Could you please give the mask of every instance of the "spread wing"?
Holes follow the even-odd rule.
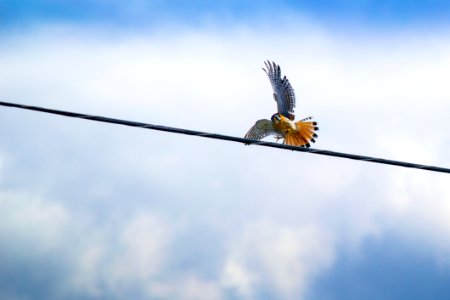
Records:
[[[286,77],[281,78],[281,70],[279,66],[273,62],[267,61],[266,60],[265,65],[267,69],[263,69],[269,77],[273,90],[274,94],[273,95],[276,102],[277,102],[278,112],[279,113],[292,120],[295,118],[294,112],[295,104],[295,96],[294,91],[291,85]]]
[[[280,138],[282,137],[282,134],[276,130],[273,126],[273,125],[272,121],[265,119],[261,119],[256,122],[254,126],[253,125],[247,133],[246,132],[245,138],[255,140],[260,140],[270,135],[274,135]]]

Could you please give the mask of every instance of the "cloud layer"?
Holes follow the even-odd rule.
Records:
[[[336,271],[357,261],[367,261],[373,250],[389,244],[392,231],[403,256],[425,249],[426,264],[436,264],[443,273],[436,273],[434,268],[418,280],[448,279],[448,275],[450,194],[447,175],[274,150],[64,118],[12,109],[0,109],[0,279],[0,297],[14,299],[120,299],[130,296],[135,299],[298,299],[332,294]],[[450,167],[447,151],[450,141],[447,132],[450,90],[444,80],[450,76],[448,33],[399,32],[387,33],[368,32],[346,36],[325,26],[287,19],[285,31],[236,27],[223,32],[215,29],[171,31],[164,33],[112,33],[106,29],[45,25],[26,34],[4,36],[0,53],[0,87],[2,100],[179,127],[242,136],[257,119],[269,117],[275,109],[268,80],[260,68],[267,57],[279,63],[293,85],[298,98],[297,115],[303,117],[313,114],[322,126],[316,147]],[[350,267],[343,280],[353,281],[359,273]],[[397,294],[382,295],[393,299]],[[402,281],[409,285],[417,281]]]

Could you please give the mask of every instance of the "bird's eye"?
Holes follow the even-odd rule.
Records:
[[[281,119],[280,115],[278,113],[273,115],[272,114],[271,120],[274,122],[278,123]]]

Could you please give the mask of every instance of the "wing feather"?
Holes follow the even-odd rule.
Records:
[[[292,120],[295,118],[294,111],[295,106],[296,102],[295,95],[294,91],[289,81],[285,76],[281,79],[281,71],[280,66],[273,62],[267,61],[263,63],[265,63],[266,69],[264,67],[263,69],[268,76],[271,83],[274,94],[273,93],[274,98],[277,103],[278,113],[279,113]]]
[[[253,125],[247,133],[246,132],[245,138],[255,140],[260,140],[270,135],[274,135],[281,138],[282,134],[276,130],[273,126],[273,125],[272,121],[265,119],[261,119],[256,122],[254,126]]]

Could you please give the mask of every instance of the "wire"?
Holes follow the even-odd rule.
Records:
[[[376,163],[398,166],[445,173],[450,173],[450,169],[441,167],[425,165],[385,159],[365,156],[317,149],[299,147],[276,143],[253,140],[237,137],[191,130],[171,127],[138,122],[124,120],[78,113],[51,109],[40,107],[19,104],[0,101],[0,105],[10,107],[42,112],[59,115],[101,122],[123,125],[141,128],[168,132],[208,138],[243,143],[247,145],[251,144],[268,147],[316,154],[343,158]]]

